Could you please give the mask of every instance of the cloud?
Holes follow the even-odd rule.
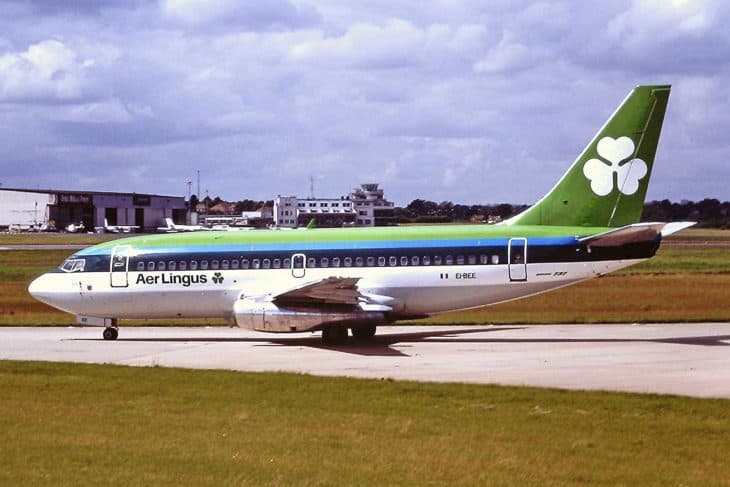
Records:
[[[44,101],[55,100],[60,101],[77,99],[82,96],[87,85],[86,73],[93,63],[88,60],[81,60],[73,50],[57,40],[46,40],[29,46],[24,52],[8,53],[0,56],[0,101]]]
[[[0,21],[0,172],[11,175],[15,186],[58,186],[53,181],[85,181],[98,189],[183,193],[181,182],[202,169],[211,193],[234,199],[306,193],[309,174],[323,177],[318,193],[338,195],[365,180],[381,181],[389,197],[403,204],[417,197],[465,202],[534,201],[556,181],[633,85],[667,81],[674,85],[650,196],[696,199],[721,186],[702,180],[726,174],[728,104],[721,95],[729,76],[728,7],[721,1],[570,2],[566,0],[430,2],[411,0],[344,3],[321,0],[275,0],[271,2],[166,0],[147,2],[113,0],[65,3],[38,0],[6,3]]]

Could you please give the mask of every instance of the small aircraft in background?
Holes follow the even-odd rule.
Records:
[[[119,225],[110,225],[105,217],[104,222],[104,228],[103,226],[104,231],[112,233],[131,233],[139,229],[139,226]]]
[[[190,232],[206,231],[210,231],[211,229],[207,227],[198,225],[191,225],[175,224],[171,218],[167,217],[165,220],[167,226],[163,227],[158,227],[156,232],[167,233]]]
[[[85,227],[83,222],[81,222],[77,224],[73,223],[68,224],[65,228],[65,231],[69,233],[82,233],[85,231]]]

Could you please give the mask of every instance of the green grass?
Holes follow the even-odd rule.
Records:
[[[52,245],[57,244],[86,246],[130,236],[122,234],[76,234],[54,233],[25,233],[23,234],[0,234],[0,245]]]
[[[667,238],[667,242],[730,242],[730,230],[701,228],[689,228],[673,235]]]
[[[0,362],[0,459],[0,485],[50,484],[185,485],[482,485],[584,485],[588,484],[635,485],[728,485],[730,414],[729,401],[597,392],[570,392],[542,389],[311,377],[291,374],[258,374],[231,372],[40,363]]]

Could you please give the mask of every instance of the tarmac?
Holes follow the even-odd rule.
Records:
[[[248,371],[286,371],[316,375],[442,382],[457,382],[562,388],[576,390],[604,390],[724,398],[730,398],[730,323],[698,323],[690,324],[549,325],[483,326],[380,327],[374,341],[368,344],[349,343],[341,346],[323,345],[319,333],[275,335],[234,328],[210,327],[122,327],[117,341],[103,341],[100,328],[58,327],[0,327],[0,360],[30,360]]]

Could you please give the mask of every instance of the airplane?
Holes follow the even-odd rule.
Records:
[[[313,229],[302,232],[257,231],[253,232],[212,232],[130,237],[89,247],[70,256],[54,271],[41,275],[30,284],[29,293],[44,303],[76,315],[79,323],[104,327],[103,339],[118,338],[118,320],[138,318],[227,318],[248,329],[269,332],[321,331],[324,343],[341,344],[352,338],[359,341],[372,340],[378,326],[402,320],[494,304],[556,289],[633,265],[654,256],[664,238],[695,223],[639,223],[670,91],[670,85],[653,85],[634,88],[557,183],[542,199],[522,213],[496,225],[462,225]]]
[[[140,228],[139,226],[119,225],[109,225],[108,221],[105,217],[104,221],[104,225],[103,230],[112,233],[129,233]]]
[[[78,224],[72,223],[71,223],[65,227],[65,231],[69,233],[80,233],[84,232],[85,228],[83,221]]]
[[[159,232],[166,233],[189,232],[206,231],[210,231],[211,229],[207,227],[198,225],[189,225],[175,224],[171,218],[167,217],[165,220],[167,226],[163,227],[158,227],[157,230]]]

